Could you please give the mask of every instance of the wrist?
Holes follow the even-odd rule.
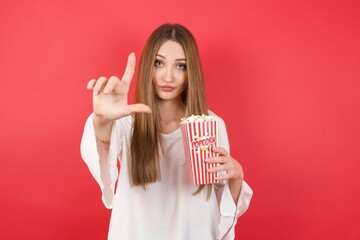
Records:
[[[244,178],[244,174],[243,169],[239,162],[238,163],[235,159],[234,162],[235,160],[236,169],[236,173],[234,177],[234,180],[242,180]]]
[[[106,118],[101,115],[94,113],[93,116],[93,122],[95,126],[101,127],[106,126],[112,124],[113,121]]]

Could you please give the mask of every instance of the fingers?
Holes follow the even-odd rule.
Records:
[[[95,79],[91,79],[87,84],[87,88],[88,90],[92,90],[95,85],[95,84],[97,80]]]
[[[209,158],[204,161],[208,164],[208,169],[206,170],[210,173],[218,173],[218,176],[214,179],[221,180],[232,179],[232,178],[236,179],[239,178],[243,179],[244,174],[242,168],[242,167],[239,162],[238,162],[230,156],[230,154],[225,151],[220,150],[220,152],[225,153],[229,156],[222,156],[210,158]],[[211,164],[215,164],[214,163],[219,165],[212,167],[211,168]]]
[[[123,76],[122,79],[125,83],[130,84],[131,81],[134,73],[135,69],[136,60],[135,53],[131,53],[128,58],[126,68]]]
[[[218,175],[214,178],[220,181],[222,180],[226,180],[232,178],[234,175],[235,168],[234,167],[233,160],[229,153],[223,148],[219,147],[213,147],[212,151],[219,154],[219,156],[217,157],[213,157],[206,159],[205,160],[205,161],[208,165],[209,168],[206,170],[210,173],[218,173]],[[215,166],[211,167],[212,164],[216,164]]]
[[[212,150],[214,153],[217,153],[221,156],[227,156],[227,157],[231,155],[223,148],[221,147],[213,147]]]
[[[227,168],[223,165],[218,165],[214,167],[212,167],[207,169],[208,172],[215,172],[226,171],[229,169],[225,169]],[[210,167],[210,164],[207,165]]]
[[[102,90],[104,86],[107,81],[107,78],[103,77],[100,77],[96,82],[94,87],[93,88],[94,95],[99,95],[100,91]]]
[[[214,157],[208,158],[204,161],[207,163],[218,163],[223,164],[227,162],[228,161],[227,158],[223,157],[224,156],[220,156],[218,157]]]
[[[117,76],[114,76],[110,77],[105,87],[104,88],[104,93],[106,94],[111,92],[118,83],[120,81],[119,78],[115,77]]]
[[[210,173],[217,173],[217,176],[215,176],[215,179],[220,181],[225,180],[227,180],[233,177],[234,175],[234,171],[227,166],[223,165],[218,165],[218,166],[206,169]]]
[[[126,110],[129,115],[131,114],[143,112],[144,113],[151,113],[151,108],[144,104],[130,104],[132,105],[128,105]]]
[[[98,80],[94,79],[90,80],[87,85],[87,89],[89,90],[93,89],[95,95],[99,95],[99,94],[102,89],[105,94],[106,94],[111,92],[119,81],[119,79],[115,76],[113,76],[108,79],[104,77],[100,77]]]
[[[228,180],[232,178],[232,174],[226,172],[226,174],[216,177],[214,178],[219,181]]]
[[[87,89],[89,90],[93,90],[94,94],[95,95],[99,95],[99,93],[103,90],[104,93],[110,93],[115,87],[120,80],[115,76],[113,76],[108,79],[104,77],[100,77],[99,79],[91,79],[87,84]],[[122,78],[122,81],[128,85],[129,85],[131,81],[134,74],[135,68],[136,59],[135,57],[135,53],[131,53],[128,58],[126,68],[124,74]]]

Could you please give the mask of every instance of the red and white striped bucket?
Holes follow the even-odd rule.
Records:
[[[219,182],[214,178],[219,175],[216,173],[211,173],[207,172],[207,169],[219,165],[216,163],[205,163],[205,159],[218,156],[218,154],[213,153],[211,148],[218,145],[218,120],[209,120],[211,121],[193,122],[187,122],[181,124],[181,129],[183,138],[185,154],[186,159],[187,163],[191,165],[192,180],[194,185],[210,184]]]

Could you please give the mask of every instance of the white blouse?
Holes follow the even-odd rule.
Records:
[[[129,166],[130,160],[130,136],[134,117],[130,116],[117,120],[112,129],[110,146],[96,141],[91,114],[86,123],[81,143],[81,154],[90,171],[102,190],[102,199],[105,206],[112,209],[108,238],[110,240],[197,240],[218,239],[229,240],[235,238],[235,225],[238,217],[247,210],[252,196],[252,189],[243,181],[241,192],[238,202],[234,204],[227,181],[213,185],[210,199],[206,200],[207,188],[203,189],[199,194],[193,195],[198,187],[188,182],[186,177],[185,156],[180,128],[169,134],[162,134],[164,149],[164,153],[160,160],[161,180],[148,185],[146,190],[140,186],[131,186]],[[220,118],[219,125],[219,145],[229,151],[228,138],[224,121]],[[120,162],[120,174],[117,166]],[[117,185],[115,194],[115,184],[117,180]]]

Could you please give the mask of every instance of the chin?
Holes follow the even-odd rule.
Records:
[[[157,94],[157,97],[161,100],[169,101],[170,100],[175,100],[182,97],[181,96],[180,94],[175,94],[171,93],[173,94],[165,93],[166,94],[162,93],[159,93],[161,94]]]

